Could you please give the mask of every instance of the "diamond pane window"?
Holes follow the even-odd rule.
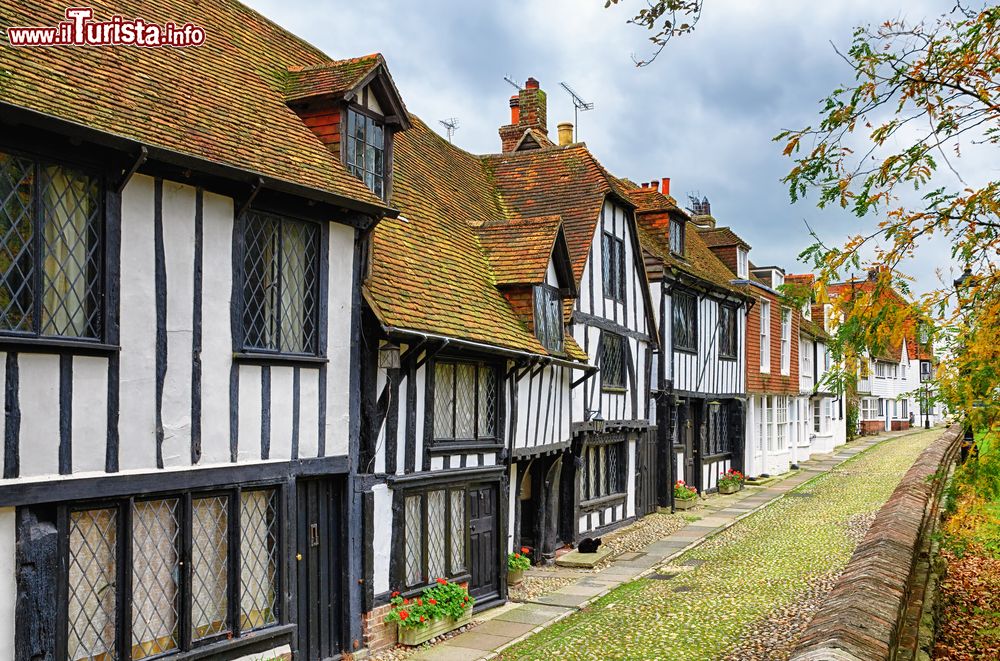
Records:
[[[298,354],[318,354],[318,296],[320,232],[316,224],[251,210],[243,218],[243,318],[244,348],[252,350]]]
[[[620,389],[625,387],[625,346],[623,336],[604,331],[601,335],[602,348],[601,363],[600,367],[601,371],[602,387]]]
[[[718,306],[719,314],[719,356],[726,358],[737,358],[738,345],[736,308],[730,305],[723,304]]]
[[[674,349],[689,351],[697,351],[697,297],[687,292],[677,291],[671,296],[672,318],[672,341]]]
[[[72,661],[90,659],[117,658],[116,642],[116,565],[118,541],[118,510],[109,508],[70,513],[68,538],[69,550],[68,579],[68,658]]]
[[[192,569],[191,602],[192,613],[191,617],[192,639],[196,641],[214,636],[228,631],[228,577],[229,555],[228,543],[229,499],[224,496],[196,498],[192,500],[192,536],[191,561]]]
[[[497,438],[497,389],[495,368],[484,363],[437,361],[435,365],[434,400],[434,437],[439,440],[480,440]]]
[[[0,152],[0,312],[0,330],[31,335],[101,340],[103,331],[103,189],[98,179],[74,169],[40,163]]]
[[[434,578],[446,576],[446,546],[445,529],[447,521],[446,516],[446,492],[442,490],[428,492],[428,510],[427,525],[428,531],[427,535],[428,543],[428,578]]]
[[[603,233],[602,238],[602,257],[604,296],[619,302],[623,302],[625,297],[625,245],[622,239],[609,233]]]
[[[450,502],[450,519],[451,561],[450,568],[452,575],[465,571],[465,490],[453,490],[449,492]]]
[[[535,334],[542,346],[549,351],[559,353],[563,352],[563,343],[564,333],[562,315],[562,299],[558,289],[548,285],[539,285],[534,287],[534,312]]]
[[[385,183],[385,136],[382,122],[352,109],[348,109],[348,126],[346,152],[346,163],[348,171],[356,176],[381,199],[385,199],[386,190]]]
[[[134,502],[132,513],[132,659],[138,659],[150,657],[176,650],[180,642],[179,620],[180,570],[179,544],[180,540],[179,502],[176,498]]]
[[[274,489],[242,491],[240,497],[240,630],[245,631],[266,627],[277,623],[277,583],[280,551],[278,525],[278,491]]]
[[[624,471],[626,464],[626,442],[624,436],[619,434],[601,436],[599,441],[585,448],[583,453],[584,465],[584,480],[585,486],[582,490],[582,499],[586,501],[614,495],[621,493],[625,490],[624,483]]]
[[[423,580],[422,565],[422,559],[423,517],[420,496],[410,496],[405,499],[405,574],[406,586],[418,585]]]

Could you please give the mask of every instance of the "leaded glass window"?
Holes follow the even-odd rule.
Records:
[[[386,192],[385,181],[385,132],[383,122],[349,108],[347,117],[346,156],[347,169],[364,182],[366,186],[380,198],[385,199]]]
[[[498,401],[497,392],[497,371],[491,364],[475,362],[436,361],[434,369],[434,437],[439,440],[474,440],[495,439],[497,434]]]
[[[625,298],[625,244],[622,239],[609,233],[603,233],[602,238],[602,256],[604,296],[619,302],[623,302]]]
[[[149,499],[124,499],[88,509],[68,509],[64,545],[67,590],[65,607],[67,656],[70,661],[150,658],[190,650],[195,646],[239,637],[244,633],[279,623],[280,491],[276,488],[257,488],[240,491],[232,488],[206,494],[171,495]],[[131,633],[124,649],[117,649],[121,623],[129,622]],[[132,592],[121,592],[118,576],[127,571]]]
[[[615,495],[625,491],[625,473],[627,466],[627,444],[623,435],[607,435],[598,441],[584,447],[583,454],[584,463],[581,482],[581,499],[585,501]]]
[[[626,354],[624,337],[610,332],[602,332],[601,337],[602,344],[601,349],[600,369],[603,388],[623,389],[626,385]]]
[[[738,345],[737,322],[737,312],[734,306],[722,303],[719,307],[719,353],[720,357],[733,359],[737,358]]]
[[[400,587],[405,589],[428,584],[439,578],[452,578],[466,574],[468,565],[466,557],[466,503],[466,492],[464,488],[432,488],[426,490],[408,493],[404,498],[403,519],[402,523],[404,532],[402,574],[399,578]]]
[[[535,309],[534,313],[536,337],[546,350],[554,352],[562,352],[564,331],[563,332],[562,299],[557,288],[546,285],[534,286],[534,301]]]
[[[114,508],[72,512],[69,517],[68,616],[68,659],[75,661],[87,659],[117,658],[116,639],[116,602],[117,592],[116,561],[118,549],[118,511]]]
[[[251,210],[242,219],[243,245],[243,343],[246,350],[315,355],[318,351],[318,302],[320,231],[318,224]]]
[[[103,338],[104,262],[104,224],[103,185],[100,179],[76,169],[53,165],[0,152],[0,307],[0,331],[26,335],[99,340]]]
[[[676,290],[671,297],[672,315],[672,340],[674,349],[689,351],[697,351],[697,297],[690,293]]]
[[[669,240],[671,252],[679,256],[684,256],[685,230],[684,221],[675,218],[671,219],[669,231]]]

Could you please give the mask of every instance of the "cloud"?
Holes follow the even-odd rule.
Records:
[[[644,58],[649,52],[646,32],[626,22],[641,0],[604,10],[604,0],[510,0],[505,3],[377,0],[355,3],[306,0],[248,0],[249,5],[337,58],[382,51],[410,110],[436,128],[439,118],[459,117],[456,144],[475,153],[498,151],[497,127],[509,120],[508,98],[514,90],[502,79],[508,73],[521,80],[534,75],[548,93],[550,126],[573,117],[573,104],[557,83],[567,81],[596,108],[579,116],[579,135],[612,172],[638,181],[671,176],[674,194],[683,202],[688,191],[708,196],[719,223],[731,226],[753,246],[751,259],[757,263],[783,265],[790,273],[808,269],[795,258],[811,241],[805,222],[832,244],[874,227],[875,219],[860,220],[839,209],[819,210],[807,202],[792,205],[781,179],[791,166],[771,138],[781,129],[816,123],[820,100],[839,84],[851,81],[852,73],[830,45],[848,46],[854,26],[902,16],[914,21],[950,10],[952,0],[841,0],[823,3],[762,0],[710,0],[694,34],[672,41],[653,64],[639,70],[632,65],[631,53]],[[938,285],[934,269],[950,266],[940,241],[934,251],[925,251],[907,265],[921,291]]]

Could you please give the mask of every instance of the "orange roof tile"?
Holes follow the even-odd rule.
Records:
[[[191,23],[206,29],[206,42],[186,48],[96,47],[63,47],[0,48],[0,102],[41,113],[161,149],[324,192],[375,207],[385,206],[336,159],[285,103],[284,93],[289,67],[312,67],[329,63],[330,57],[235,0],[147,2],[140,0],[92,0],[95,20],[109,20],[114,14],[155,23]],[[0,26],[54,26],[65,17],[67,3],[50,0],[12,0],[0,4]]]
[[[491,224],[482,226],[478,229],[479,238],[492,266],[498,285],[537,284],[544,282],[546,271],[552,256],[554,243],[562,223],[561,216],[548,216],[540,218],[521,219],[517,221]]]
[[[698,230],[705,244],[710,247],[734,246],[740,246],[749,249],[750,245],[740,237],[729,227],[716,227],[714,228],[699,228]]]
[[[288,102],[319,96],[338,96],[356,88],[370,74],[380,65],[384,65],[384,60],[381,55],[376,53],[360,57],[337,61],[333,61],[310,67],[290,67],[284,86],[285,97]]]

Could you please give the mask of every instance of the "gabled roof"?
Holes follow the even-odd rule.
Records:
[[[411,115],[412,128],[398,135],[394,143],[395,170],[392,203],[401,210],[400,218],[381,221],[373,233],[374,254],[365,290],[366,297],[381,322],[388,327],[427,332],[540,355],[547,353],[498,289],[498,280],[480,237],[482,227],[507,223],[487,171],[481,159],[454,146]],[[568,334],[564,343],[568,357],[586,362],[587,355]],[[542,223],[551,230],[552,220]],[[532,249],[534,256],[543,251]]]
[[[384,63],[382,56],[376,53],[360,57],[336,61],[332,61],[309,67],[293,66],[289,68],[284,87],[286,100],[290,102],[320,96],[334,96],[341,97],[350,92],[356,91],[376,68]]]
[[[62,47],[0,48],[0,105],[20,108],[207,163],[217,164],[362,203],[365,208],[385,208],[384,204],[347,170],[285,103],[284,87],[289,67],[311,67],[330,62],[327,55],[234,0],[173,0],[168,3],[152,3],[141,0],[93,0],[94,20],[109,20],[112,16],[139,17],[150,23],[192,23],[207,31],[204,44],[185,48],[99,47]],[[17,0],[0,4],[0,26],[54,26],[64,19],[67,3],[53,0]]]
[[[662,194],[654,188],[633,187],[626,192],[637,208],[637,223],[643,248],[662,260],[665,266],[706,282],[717,288],[733,293],[742,293],[743,289],[731,283],[735,276],[711,251],[705,244],[688,214],[679,208],[673,198]],[[669,235],[671,218],[685,223],[685,254],[681,259],[671,251],[669,245]]]
[[[561,216],[547,216],[540,218],[534,218],[484,225],[478,228],[480,240],[492,266],[498,286],[526,284],[532,285],[544,283],[549,262],[554,258],[554,250],[561,249],[569,267],[568,252],[562,227]],[[564,286],[575,290],[571,273],[566,273]]]
[[[561,216],[573,266],[574,280],[580,282],[605,199],[610,195],[616,197],[627,207],[633,206],[625,197],[619,184],[596,160],[583,143],[492,155],[483,158],[487,170],[496,186],[499,197],[498,202],[510,219],[519,219],[557,215]]]
[[[749,250],[751,246],[734,232],[730,227],[717,227],[713,228],[699,227],[698,231],[706,245],[711,248],[716,247],[740,246]]]

